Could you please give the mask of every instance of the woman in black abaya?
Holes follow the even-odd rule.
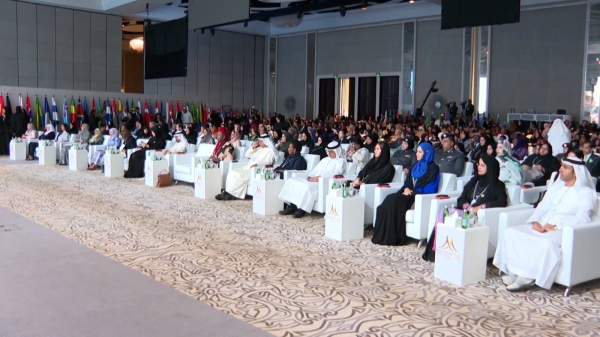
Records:
[[[471,178],[464,188],[463,191],[457,201],[458,208],[457,213],[461,216],[465,209],[476,214],[480,209],[506,207],[508,203],[505,184],[499,180],[500,172],[500,167],[499,163],[494,156],[483,154],[480,158],[476,169],[478,173]],[[435,262],[435,242],[436,228],[434,227],[427,244],[426,249],[422,257],[423,259],[431,262]],[[436,219],[436,225],[443,222],[443,209]]]
[[[434,147],[429,143],[425,142],[420,144],[416,152],[417,162],[412,169],[403,186],[397,193],[387,196],[381,205],[377,207],[377,214],[376,221],[374,225],[374,234],[372,239],[372,243],[382,245],[404,245],[406,238],[406,213],[412,206],[414,202],[416,194],[429,194],[437,192],[440,181],[439,167],[433,162],[434,156]]]
[[[136,151],[132,154],[129,160],[129,167],[128,171],[124,175],[125,178],[140,178],[144,177],[144,165],[146,157],[145,151],[150,150],[160,150],[164,149],[166,145],[166,141],[162,138],[161,128],[158,126],[154,126],[151,131],[152,133],[152,137]]]
[[[354,183],[355,188],[359,188],[361,184],[381,184],[388,183],[392,181],[396,172],[394,167],[390,161],[390,146],[385,142],[379,142],[375,147],[374,156],[359,173]]]

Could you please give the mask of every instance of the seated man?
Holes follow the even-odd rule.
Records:
[[[275,172],[279,173],[281,180],[283,177],[284,171],[289,170],[307,170],[307,165],[306,160],[301,156],[298,150],[300,149],[300,144],[298,140],[294,139],[290,141],[288,148],[288,156],[281,165],[275,168]]]
[[[260,136],[258,141],[253,143],[252,147],[248,149],[245,155],[250,160],[243,168],[230,171],[227,176],[225,190],[220,194],[214,197],[218,200],[227,200],[244,199],[246,195],[249,179],[250,181],[250,169],[258,166],[273,165],[277,158],[278,153],[268,135],[265,134]]]
[[[450,173],[455,174],[458,178],[462,175],[466,163],[466,159],[465,155],[461,152],[454,149],[454,135],[450,134],[441,134],[441,141],[442,149],[435,152],[434,162],[439,166],[440,173]],[[468,174],[472,174],[469,171]]]
[[[508,228],[501,239],[494,257],[493,264],[508,275],[501,278],[509,291],[520,291],[530,288],[535,284],[546,289],[550,289],[558,273],[561,261],[561,251],[562,229],[566,226],[574,226],[590,222],[590,216],[596,212],[597,197],[592,180],[582,160],[575,158],[564,158],[559,170],[560,180],[555,182],[549,187],[545,196],[525,225]]]
[[[316,200],[318,191],[318,182],[321,177],[332,177],[336,175],[340,175],[345,172],[347,163],[342,154],[341,144],[337,142],[330,142],[327,146],[326,150],[328,154],[328,157],[323,158],[319,163],[312,171],[307,179],[293,178],[287,180],[284,185],[279,195],[279,199],[289,204],[284,211],[280,211],[280,215],[289,215],[294,214],[294,218],[300,218],[304,216],[306,212],[310,213]]]

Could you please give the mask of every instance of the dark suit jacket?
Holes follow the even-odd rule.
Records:
[[[586,166],[592,177],[599,177],[600,175],[600,157],[592,154],[588,160],[586,162]]]
[[[307,164],[305,159],[298,153],[295,154],[290,156],[286,158],[282,164],[276,168],[275,167],[275,171],[282,170],[306,170],[307,168]],[[283,172],[280,173],[280,178],[283,179]]]

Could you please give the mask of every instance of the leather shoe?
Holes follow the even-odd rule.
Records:
[[[215,199],[218,200],[223,200],[222,194],[219,194],[215,196]]]
[[[280,211],[279,212],[280,215],[290,215],[294,214],[297,210],[296,206],[289,204],[284,210]]]
[[[305,216],[306,212],[301,209],[297,209],[293,216],[295,218],[301,218]]]
[[[517,277],[517,276],[504,275],[506,276],[502,276],[502,281],[504,284],[504,285],[508,286],[512,284],[516,281]]]

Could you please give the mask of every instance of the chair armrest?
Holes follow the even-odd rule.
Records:
[[[297,178],[304,178],[304,179],[308,177],[309,173],[308,171],[301,170],[299,171],[292,172],[292,177]]]
[[[478,221],[485,226],[489,227],[488,250],[488,259],[494,256],[498,243],[499,224],[500,214],[508,212],[518,211],[523,210],[529,210],[533,209],[533,206],[528,204],[520,204],[518,205],[505,207],[495,208],[488,208],[479,210],[478,215]],[[519,223],[523,224],[526,219],[521,223]],[[511,217],[510,217],[512,222],[512,215]]]
[[[498,232],[497,239],[499,243],[504,232],[507,228],[514,226],[522,225],[526,223],[527,220],[532,214],[536,210],[532,208],[528,209],[514,210],[509,210],[508,208],[503,212],[501,212],[499,216]]]
[[[584,282],[595,279],[600,278],[600,268],[597,261],[594,257],[600,256],[600,245],[597,244],[600,242],[600,222],[594,222],[592,223],[575,225],[573,226],[565,226],[563,230],[562,241],[562,261],[559,273],[556,282],[569,287]]]
[[[427,239],[428,240],[436,224],[436,220],[439,213],[447,206],[450,208],[452,205],[457,206],[457,200],[460,195],[460,192],[453,192],[448,194],[451,197],[447,199],[433,199],[431,202],[427,234],[428,232]]]
[[[547,190],[547,186],[536,186],[538,187],[534,187],[527,189],[522,189],[521,191],[521,195],[520,199],[521,203],[533,204],[539,200],[540,194],[546,191]]]
[[[376,222],[377,207],[382,204],[386,197],[399,191],[404,184],[390,184],[390,187],[376,187],[374,193],[373,212],[373,224],[377,223]]]
[[[294,173],[299,172],[296,170],[284,170],[283,173],[283,180],[286,180],[293,177]]]

